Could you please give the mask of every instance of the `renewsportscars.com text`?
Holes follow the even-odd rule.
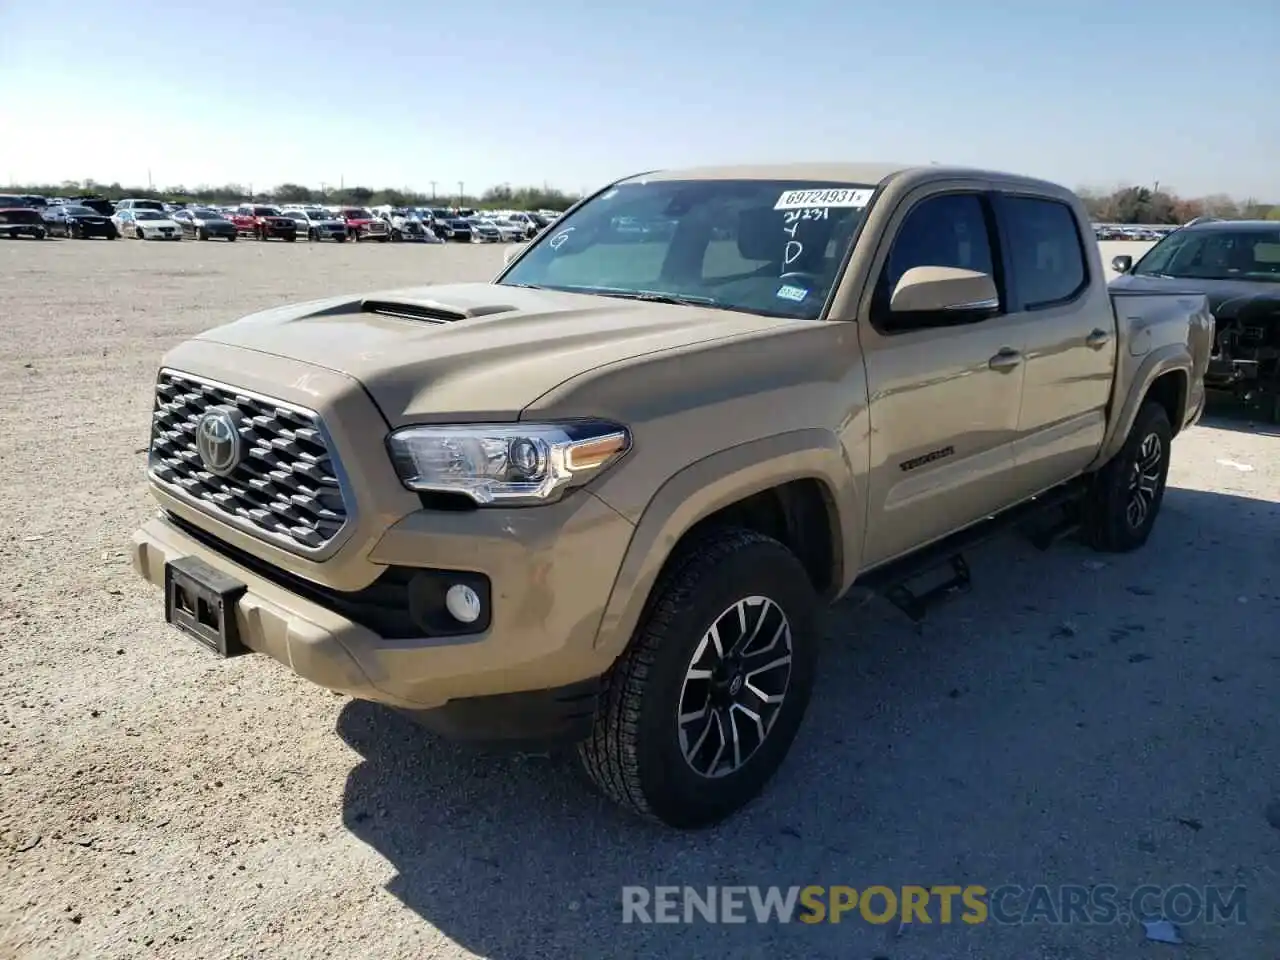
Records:
[[[838,923],[845,919],[873,924],[905,923],[940,924],[1126,924],[1134,920],[1166,919],[1179,924],[1247,922],[1245,887],[1141,885],[1125,892],[1115,885],[1002,885],[989,888],[981,885],[846,886],[627,886],[622,888],[622,922],[627,923]]]

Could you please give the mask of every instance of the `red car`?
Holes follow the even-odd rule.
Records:
[[[380,242],[386,242],[390,240],[391,233],[387,222],[374,216],[372,212],[366,208],[350,207],[340,208],[338,218],[344,221],[347,225],[348,236],[355,241],[366,240],[374,240]]]
[[[278,207],[254,204],[243,204],[227,217],[235,226],[238,235],[248,235],[260,240],[266,240],[274,238],[292,242],[297,240],[297,222],[290,217],[283,214]]]

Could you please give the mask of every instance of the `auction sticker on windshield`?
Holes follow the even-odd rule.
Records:
[[[773,208],[779,210],[832,207],[863,208],[868,205],[874,192],[870,189],[837,188],[833,189],[813,189],[784,191]]]

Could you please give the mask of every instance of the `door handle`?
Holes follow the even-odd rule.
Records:
[[[988,364],[990,369],[1003,372],[1008,372],[1020,366],[1023,361],[1023,355],[1018,351],[1011,348],[1005,347],[991,357]]]
[[[1111,332],[1099,328],[1093,330],[1086,339],[1087,346],[1093,349],[1100,349],[1111,341]]]

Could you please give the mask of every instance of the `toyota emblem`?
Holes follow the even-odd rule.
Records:
[[[239,412],[225,407],[210,408],[199,420],[196,429],[196,448],[202,462],[210,472],[219,476],[228,476],[241,461],[243,454],[243,442],[239,429]]]

